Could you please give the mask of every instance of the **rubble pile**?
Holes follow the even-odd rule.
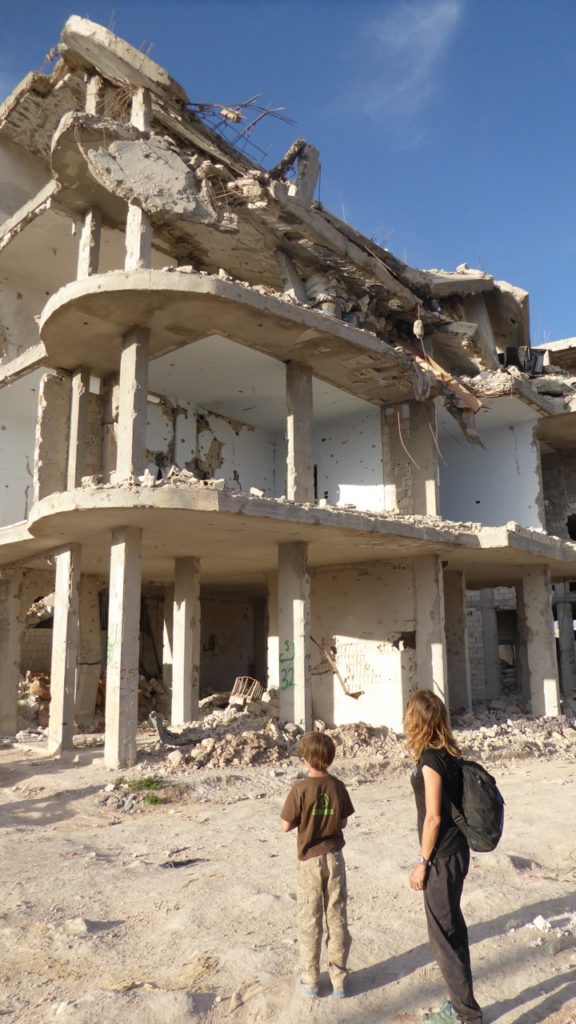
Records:
[[[293,723],[279,724],[277,714],[277,691],[268,691],[262,701],[250,702],[245,707],[230,705],[223,709],[212,709],[207,698],[203,718],[182,730],[190,744],[174,746],[158,742],[155,749],[163,752],[166,768],[173,771],[203,768],[222,768],[234,765],[257,765],[279,763],[297,755],[297,743],[303,729]],[[454,716],[453,721],[456,738],[466,757],[492,763],[528,758],[573,758],[576,754],[576,718],[567,716],[551,719],[532,718],[517,704],[496,700],[475,710]],[[317,720],[314,727],[329,734],[336,744],[337,760],[353,760],[374,771],[392,772],[409,769],[411,761],[404,744],[403,736],[388,728],[371,726],[361,722],[330,728]]]
[[[20,679],[18,697],[18,725],[21,730],[32,729],[43,729],[47,727],[49,718],[50,686],[50,680],[48,675],[44,673],[32,674],[28,671],[25,677]]]
[[[50,689],[50,677],[48,673],[39,672],[34,674],[28,671],[25,676],[20,679],[18,699],[18,726],[21,733],[26,734],[26,738],[30,739],[32,734],[41,736],[48,725],[51,694]],[[170,696],[161,680],[140,675],[138,690],[138,716],[140,721],[146,721],[150,712],[156,710],[165,715],[169,715],[170,703]],[[93,726],[88,731],[104,728],[105,686],[104,680],[100,680],[96,701],[96,706]]]
[[[576,753],[576,718],[573,713],[555,718],[535,718],[526,714],[518,704],[498,699],[479,706],[472,712],[454,715],[452,719],[457,739],[465,756],[483,761],[495,762],[529,758],[561,758],[565,756],[573,757]],[[571,704],[567,710],[573,711]]]

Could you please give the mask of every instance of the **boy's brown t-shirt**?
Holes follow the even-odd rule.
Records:
[[[329,774],[321,777],[308,777],[295,783],[288,794],[280,815],[283,820],[298,826],[297,846],[299,860],[307,860],[320,855],[341,850],[346,843],[339,822],[354,813],[354,808],[345,785],[338,779]]]

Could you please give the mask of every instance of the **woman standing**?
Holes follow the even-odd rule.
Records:
[[[460,906],[463,884],[469,868],[470,852],[466,839],[451,817],[450,802],[461,810],[462,792],[461,753],[454,739],[447,711],[441,699],[428,690],[419,690],[409,699],[405,719],[405,730],[407,747],[416,764],[411,779],[416,801],[420,852],[409,878],[410,888],[423,891],[430,944],[448,989],[450,1000],[439,1011],[424,1016],[425,1024],[482,1024],[482,1014],[474,995],[467,928]]]

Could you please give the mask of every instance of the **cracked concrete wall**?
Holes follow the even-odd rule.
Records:
[[[317,488],[318,498],[326,497],[330,504],[341,506],[351,504],[364,511],[380,512],[384,510],[384,489],[382,459],[382,446],[379,408],[368,406],[365,412],[314,425],[314,455],[317,468]]]
[[[442,516],[450,520],[479,522],[488,526],[501,526],[513,520],[526,527],[539,528],[544,526],[539,448],[534,436],[535,421],[527,421],[480,432],[485,448],[467,443],[465,439],[455,435],[442,437],[440,447],[443,460],[440,464],[440,509]]]
[[[362,721],[372,725],[385,725],[401,731],[403,714],[409,692],[415,688],[416,673],[415,656],[415,604],[413,571],[410,563],[367,563],[358,565],[312,570],[311,577],[312,636],[325,647],[336,646],[335,661],[350,690],[365,691],[357,700],[346,695],[317,647],[313,647],[313,714],[328,724]]]
[[[2,170],[2,187],[0,191],[0,225],[10,217],[42,188],[50,179],[49,169],[41,159],[33,156],[12,143],[5,137],[0,136],[0,166]]]
[[[36,418],[38,402],[38,389],[43,372],[36,372],[0,391],[0,473],[2,482],[0,486],[0,526],[5,526],[25,519],[33,500],[33,474]]]
[[[542,469],[546,528],[548,532],[564,539],[569,539],[567,524],[568,515],[576,513],[576,453],[568,451],[542,453]]]
[[[256,428],[213,412],[198,410],[196,419],[197,445],[194,465],[189,467],[196,475],[226,479],[228,486],[248,493],[252,486],[263,490],[267,496],[274,497],[275,477],[275,439],[273,434],[260,428]]]
[[[35,318],[42,310],[49,294],[45,290],[35,287],[28,281],[23,278],[0,272],[0,358],[6,363],[38,343],[38,327]]]

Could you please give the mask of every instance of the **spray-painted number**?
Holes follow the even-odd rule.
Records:
[[[285,640],[283,652],[279,655],[280,667],[280,689],[285,690],[294,686],[294,669],[293,665],[295,654],[295,650],[293,641]]]

